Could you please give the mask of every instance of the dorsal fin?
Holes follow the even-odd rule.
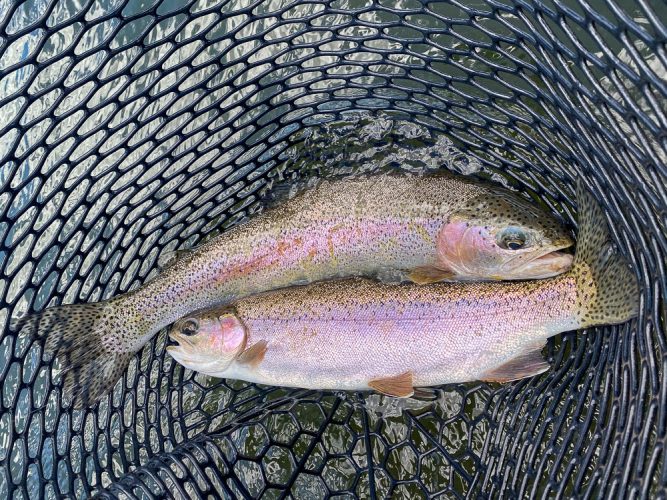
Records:
[[[161,271],[167,269],[175,264],[179,260],[193,251],[192,249],[182,249],[180,250],[176,250],[169,252],[165,253],[163,257],[159,259],[158,266]]]

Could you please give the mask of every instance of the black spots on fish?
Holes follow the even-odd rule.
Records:
[[[114,385],[125,369],[133,353],[112,352],[107,346],[120,345],[118,338],[112,338],[113,334],[119,330],[111,327],[110,323],[113,318],[112,312],[107,309],[109,302],[99,302],[91,304],[68,305],[50,308],[42,312],[16,321],[13,326],[27,332],[33,337],[44,339],[44,354],[47,359],[57,358],[63,369],[63,393],[66,399],[72,401],[74,408],[82,408],[93,404]]]
[[[577,193],[579,204],[579,234],[573,269],[577,282],[577,289],[579,316],[582,326],[590,326],[620,323],[636,316],[639,302],[639,291],[636,277],[611,241],[605,218],[599,206],[589,193],[584,190],[583,186],[580,182],[577,186]]]
[[[11,328],[16,331],[22,331],[36,338],[43,338],[45,354],[50,358],[60,350],[68,348],[75,343],[77,339],[87,334],[102,315],[101,308],[96,304],[82,304],[80,305],[67,305],[49,308],[39,313],[12,320]]]
[[[63,360],[66,368],[63,383],[63,391],[65,400],[71,401],[74,408],[83,408],[93,405],[105,394],[110,391],[125,371],[134,353],[110,353],[100,344],[92,345],[83,353],[81,348],[59,353],[59,358]]]
[[[559,245],[568,245],[564,242],[571,241],[569,233],[561,223],[552,215],[509,192],[492,188],[491,190],[472,199],[453,214],[457,219],[466,221],[471,226],[480,226],[488,233],[494,230],[501,230],[513,226],[522,230],[527,236],[531,236],[531,246],[537,246],[541,247],[557,241]]]

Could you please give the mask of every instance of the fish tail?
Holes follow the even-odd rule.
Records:
[[[122,297],[113,300],[87,304],[55,306],[35,314],[12,320],[11,328],[17,331],[26,332],[33,337],[44,338],[44,353],[47,359],[57,358],[63,369],[63,395],[66,400],[70,400],[74,408],[83,408],[93,405],[105,394],[110,391],[123,374],[136,350],[125,349],[119,339],[112,338],[114,313]]]
[[[572,271],[575,277],[577,286],[579,319],[582,327],[622,323],[638,315],[639,291],[637,279],[627,262],[612,243],[607,223],[600,207],[591,194],[586,191],[581,180],[577,185],[577,195],[579,206],[579,233],[575,258]]]

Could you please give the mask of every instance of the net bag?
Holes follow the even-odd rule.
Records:
[[[666,264],[667,246],[667,5],[661,0],[315,0],[0,0],[0,385],[0,498],[114,497],[123,498],[345,497],[600,497],[656,498],[666,488],[665,434],[667,426]],[[548,343],[549,373],[503,386],[479,383],[443,387],[434,403],[402,402],[367,393],[340,394],[275,388],[212,379],[186,371],[165,354],[164,331],[137,356],[111,394],[90,410],[73,410],[62,401],[59,368],[41,360],[42,344],[9,330],[9,319],[56,304],[98,301],[135,288],[155,275],[161,258],[176,249],[189,247],[252,216],[279,181],[394,166],[414,170],[440,168],[495,179],[574,221],[574,184],[580,178],[604,208],[616,243],[634,265],[642,291],[641,314],[634,323],[561,336]]]

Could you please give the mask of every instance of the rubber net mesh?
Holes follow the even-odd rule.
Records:
[[[378,497],[578,496],[595,497],[659,495],[667,485],[665,435],[667,424],[667,351],[665,332],[667,181],[667,6],[662,0],[457,0],[431,2],[411,0],[162,0],[0,0],[0,378],[0,498],[111,497],[272,497],[318,498],[338,494]],[[336,394],[263,387],[202,377],[180,367],[164,351],[164,331],[138,355],[112,394],[90,411],[73,411],[62,401],[59,369],[41,360],[41,345],[8,330],[9,318],[55,304],[96,301],[130,290],[154,276],[161,258],[175,248],[188,248],[252,215],[278,181],[396,165],[413,170],[440,168],[492,178],[516,189],[573,222],[573,182],[581,177],[606,210],[617,244],[633,263],[642,284],[642,313],[634,324],[564,335],[549,343],[547,355],[554,368],[543,376],[503,386],[476,383],[439,389],[435,403],[401,402],[366,393]]]

